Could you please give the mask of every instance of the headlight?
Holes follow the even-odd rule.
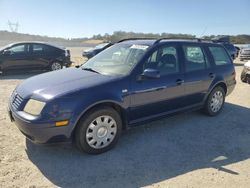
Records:
[[[40,115],[40,114],[44,107],[46,103],[45,102],[37,101],[39,100],[30,99],[25,106],[24,111],[32,115],[36,115],[34,116]]]

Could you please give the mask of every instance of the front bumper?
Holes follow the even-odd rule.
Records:
[[[29,121],[26,120],[21,117],[9,106],[8,109],[8,113],[11,121],[13,121],[21,132],[30,140],[35,143],[43,144],[61,142],[69,142],[71,139],[71,133],[69,127],[69,125],[65,126],[59,127],[54,126],[54,122],[48,123],[36,123]]]
[[[66,60],[65,62],[64,60],[64,66],[69,67],[73,64],[72,63],[70,60]]]

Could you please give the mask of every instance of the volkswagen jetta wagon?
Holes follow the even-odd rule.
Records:
[[[28,79],[16,87],[9,101],[9,114],[11,119],[28,139],[36,143],[47,143],[67,141],[73,140],[77,147],[84,152],[95,154],[104,152],[112,148],[117,142],[122,130],[152,120],[164,117],[181,111],[202,109],[207,115],[214,116],[220,113],[223,107],[225,96],[232,92],[236,84],[234,67],[229,54],[222,45],[198,39],[126,39],[115,44],[93,57],[81,66],[42,74]]]

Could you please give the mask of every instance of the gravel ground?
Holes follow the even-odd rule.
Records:
[[[33,74],[24,74],[2,76],[0,82],[0,187],[106,187],[141,187],[145,186],[156,187],[249,187],[250,183],[250,108],[250,86],[241,82],[239,78],[243,63],[236,61],[235,66],[237,74],[237,85],[233,93],[227,97],[225,107],[220,115],[216,117],[208,117],[198,112],[190,112],[153,122],[124,132],[117,146],[112,150],[106,153],[94,156],[78,152],[71,144],[47,146],[35,145],[26,140],[14,124],[9,121],[6,111],[8,98],[16,85]]]

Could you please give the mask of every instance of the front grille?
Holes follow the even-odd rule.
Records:
[[[18,110],[23,101],[23,98],[19,95],[16,93],[14,93],[12,97],[12,107],[16,110]]]

